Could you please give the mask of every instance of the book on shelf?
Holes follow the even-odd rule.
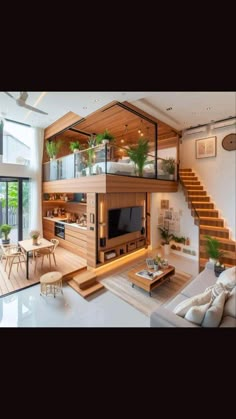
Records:
[[[163,273],[164,272],[160,270],[152,272],[147,270],[142,270],[138,272],[137,271],[136,275],[143,278],[151,280],[155,279],[155,278]]]

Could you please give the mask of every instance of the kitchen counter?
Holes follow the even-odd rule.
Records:
[[[63,217],[43,217],[44,220],[48,220],[54,222],[60,222],[65,225],[72,226],[78,228],[78,229],[87,230],[87,226],[84,226],[77,223],[72,223],[64,222],[61,220],[65,220],[65,216]]]

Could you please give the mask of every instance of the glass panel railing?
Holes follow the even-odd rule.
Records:
[[[77,178],[84,176],[90,176],[104,174],[109,174],[123,176],[139,177],[164,180],[177,180],[177,165],[174,158],[162,159],[164,158],[155,158],[154,153],[143,153],[133,145],[131,150],[128,146],[124,147],[117,146],[113,144],[104,144],[82,150],[59,159],[56,159],[44,164],[44,181]]]

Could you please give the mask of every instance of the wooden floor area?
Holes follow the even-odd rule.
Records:
[[[59,246],[58,246],[55,253],[57,265],[55,266],[54,262],[52,262],[51,270],[49,265],[49,261],[47,257],[44,258],[44,263],[41,269],[41,259],[37,263],[37,268],[34,274],[34,268],[35,266],[33,261],[30,261],[29,266],[30,277],[28,281],[26,278],[26,272],[25,267],[22,263],[22,269],[19,265],[18,272],[16,265],[13,265],[11,275],[9,280],[8,277],[8,267],[7,270],[7,274],[4,270],[5,264],[5,260],[1,263],[0,261],[0,296],[10,293],[34,284],[38,283],[40,276],[50,271],[60,271],[63,276],[63,280],[67,280],[73,276],[77,272],[82,268],[87,267],[86,260],[79,256],[70,252]]]

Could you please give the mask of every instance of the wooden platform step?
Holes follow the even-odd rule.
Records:
[[[184,181],[182,179],[182,182],[186,188],[187,187],[196,185],[201,186],[201,185],[200,181],[196,180],[194,180],[188,181],[190,180]]]
[[[83,297],[85,298],[104,288],[104,287],[101,283],[95,282],[93,285],[86,289],[81,289],[77,283],[73,279],[69,281],[68,280],[68,285],[70,286]]]
[[[192,169],[190,168],[186,168],[184,169],[179,169],[179,173],[181,173],[192,172]]]
[[[73,279],[81,289],[86,289],[96,282],[96,274],[91,271],[87,271],[80,273],[72,278]]]
[[[207,192],[202,189],[203,190],[187,189],[186,187],[186,194],[188,197],[191,196],[199,196],[197,197],[203,196],[203,197],[207,195]]]
[[[185,185],[185,187],[188,192],[192,191],[194,192],[199,191],[203,191],[204,189],[204,187],[200,185],[194,185],[190,184],[192,185]]]

